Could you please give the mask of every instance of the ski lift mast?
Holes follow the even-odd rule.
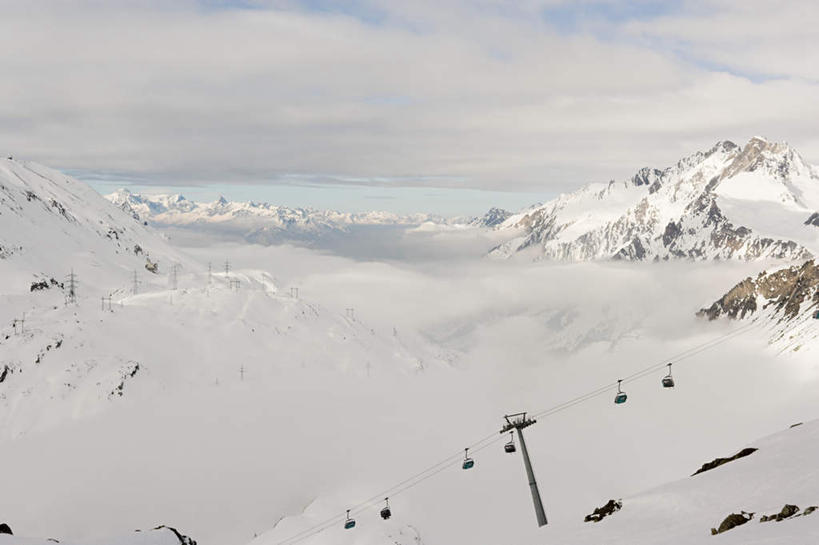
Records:
[[[513,430],[517,431],[518,436],[533,502],[539,527],[547,524],[547,519],[528,453],[522,430],[536,422],[536,420],[531,418],[527,418],[525,412],[503,416],[507,422],[499,432],[503,434]]]

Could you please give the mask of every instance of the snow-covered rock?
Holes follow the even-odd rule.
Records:
[[[752,260],[762,258],[805,259],[819,251],[819,233],[804,221],[819,208],[819,170],[805,162],[797,152],[786,144],[770,142],[755,136],[743,149],[730,141],[719,142],[708,151],[696,153],[665,169],[643,168],[628,180],[590,185],[510,217],[497,228],[510,233],[511,239],[491,251],[493,257],[507,258],[524,251],[538,258],[575,261],[602,259],[619,259],[637,261],[684,258],[701,260],[720,259]]]

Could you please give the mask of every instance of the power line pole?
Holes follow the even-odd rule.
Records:
[[[245,370],[243,363],[240,367],[240,380],[242,381],[244,380]]]
[[[525,412],[504,416],[506,423],[500,432],[502,434],[506,433],[512,430],[517,430],[520,445],[533,502],[539,527],[543,526],[547,524],[547,519],[529,457],[522,430],[532,424],[536,423],[536,419],[527,418]]]
[[[174,263],[171,268],[171,289],[175,291],[178,286],[178,278],[177,274],[180,266],[176,263]]]
[[[298,299],[299,295],[299,289],[296,287],[291,287],[290,290],[290,296],[293,298]]]
[[[132,292],[135,296],[138,292],[140,282],[141,283],[138,278],[138,274],[136,270],[134,270],[133,273],[133,279]]]
[[[113,312],[111,299],[112,299],[111,295],[107,296],[102,296],[101,299],[101,309],[104,311],[109,310],[107,311]]]
[[[228,276],[230,271],[230,264],[229,260],[226,259],[225,262],[225,275]]]
[[[212,283],[212,266],[211,262],[208,262],[208,285],[211,285]]]
[[[72,268],[67,280],[68,280],[68,293],[66,297],[66,304],[76,304],[76,293],[77,281],[76,276]]]
[[[23,334],[24,333],[25,313],[23,313],[22,318],[13,320],[13,327],[15,334]],[[20,327],[19,333],[18,333],[17,329],[18,323]]]

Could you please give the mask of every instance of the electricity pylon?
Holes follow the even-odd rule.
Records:
[[[527,418],[525,412],[504,416],[506,423],[500,432],[502,434],[506,433],[512,430],[517,430],[521,450],[528,479],[533,502],[539,527],[547,524],[547,520],[534,474],[529,457],[522,430],[532,424],[536,423],[536,419]]]

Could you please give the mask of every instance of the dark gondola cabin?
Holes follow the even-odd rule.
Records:
[[[675,385],[671,370],[672,364],[668,362],[668,373],[662,380],[662,386],[665,388],[673,388]]]
[[[618,391],[615,397],[614,403],[617,404],[622,404],[626,402],[627,400],[627,394],[621,390],[621,385],[622,379],[621,379],[619,380],[618,381]]]
[[[387,520],[391,518],[391,510],[389,504],[388,498],[385,498],[386,506],[380,511],[380,515],[383,520]]]
[[[510,440],[504,446],[504,451],[507,453],[515,453],[516,451],[516,447],[514,441],[514,432],[510,432]]]
[[[350,510],[347,510],[347,514],[345,522],[344,527],[346,530],[353,529],[356,525],[356,523],[354,519],[349,516]]]
[[[465,457],[462,465],[462,469],[466,470],[470,469],[475,466],[474,465],[474,460],[468,456],[468,448],[465,448]]]

